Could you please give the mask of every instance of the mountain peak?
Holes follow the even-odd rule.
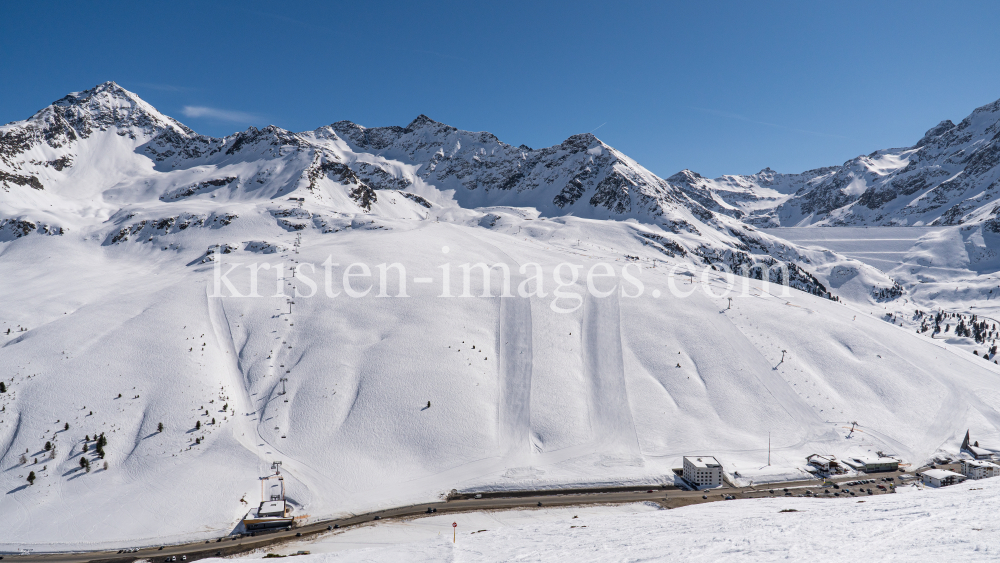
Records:
[[[922,138],[917,142],[916,146],[920,147],[928,143],[932,139],[941,135],[956,126],[951,120],[947,119],[942,121],[934,127],[928,130]]]
[[[443,125],[430,118],[424,114],[419,114],[407,127],[406,129],[415,130],[430,126]]]
[[[687,169],[685,169],[665,179],[668,183],[683,183],[691,185],[698,180],[704,179],[705,178],[698,173]]]
[[[89,137],[96,133],[111,131],[131,139],[141,144],[162,134],[175,137],[168,144],[176,145],[196,136],[192,130],[160,112],[137,95],[123,88],[113,81],[107,81],[87,90],[71,93],[43,108],[26,120],[11,122],[3,127],[8,131],[20,131],[13,137],[22,141],[4,146],[0,142],[0,154],[5,162],[11,162],[15,156],[29,150],[37,143],[44,143],[53,148],[59,148]]]
[[[134,128],[150,135],[167,128],[186,135],[194,134],[190,129],[171,118],[161,113],[134,93],[125,89],[113,81],[107,81],[87,90],[71,93],[35,114],[31,119],[46,122],[51,121],[57,114],[85,136],[94,128],[102,129],[112,126],[120,128]]]
[[[145,103],[137,95],[126,90],[113,81],[107,81],[90,89],[79,92],[73,92],[54,102],[53,105],[65,106],[80,105],[96,102],[102,105],[118,105],[122,102],[130,104],[138,102]]]
[[[603,145],[603,142],[591,133],[584,133],[573,135],[566,139],[562,144],[564,146],[569,146],[581,149],[587,149],[597,145]]]

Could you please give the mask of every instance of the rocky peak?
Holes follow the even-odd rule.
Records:
[[[161,113],[135,94],[126,90],[114,82],[109,81],[84,91],[70,94],[37,113],[35,117],[44,119],[53,112],[83,130],[96,128],[102,130],[112,126],[120,128],[134,128],[146,133],[153,133],[168,129],[190,135],[193,131]],[[78,129],[80,133],[86,132]]]
[[[442,125],[442,124],[433,120],[424,114],[420,114],[420,115],[410,122],[406,129],[413,130],[417,130],[425,127],[438,126]]]
[[[460,131],[456,128],[436,121],[431,119],[425,115],[421,114],[411,122],[405,129],[405,133],[419,133],[425,137],[428,135],[435,136],[451,134]]]
[[[107,81],[90,89],[79,92],[73,92],[54,102],[53,105],[65,106],[80,105],[86,105],[94,103],[108,107],[120,105],[133,105],[137,102],[143,102],[138,96],[126,90],[113,81]]]
[[[585,150],[599,145],[604,146],[604,143],[591,133],[584,133],[570,136],[562,144],[563,147],[572,148],[579,150]]]
[[[704,180],[704,177],[697,173],[688,169],[685,169],[667,178],[666,181],[672,184],[679,184],[693,187],[697,184],[699,180]]]
[[[923,146],[933,139],[938,137],[955,127],[955,124],[950,120],[943,120],[934,127],[928,130],[921,139],[917,142],[916,146],[919,147]]]

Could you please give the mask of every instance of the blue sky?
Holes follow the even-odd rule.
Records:
[[[366,126],[405,125],[420,113],[463,129],[491,131],[505,142],[540,147],[556,144],[572,134],[590,131],[663,177],[687,167],[708,176],[755,172],[767,166],[786,173],[835,164],[876,149],[910,145],[941,119],[959,120],[980,105],[1000,99],[1000,2],[710,2],[572,2],[441,2],[162,2],[40,2],[4,3],[0,11],[0,123],[21,119],[68,93],[112,79],[199,132],[218,136],[271,123],[293,130],[308,130],[346,118]]]

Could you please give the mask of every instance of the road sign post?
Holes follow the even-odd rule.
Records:
[[[456,543],[457,533],[457,522],[453,522],[452,527],[453,525],[453,543]]]

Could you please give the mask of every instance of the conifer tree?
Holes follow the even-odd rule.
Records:
[[[34,482],[36,478],[34,471],[31,471],[28,476],[27,479],[29,485],[33,485]]]

